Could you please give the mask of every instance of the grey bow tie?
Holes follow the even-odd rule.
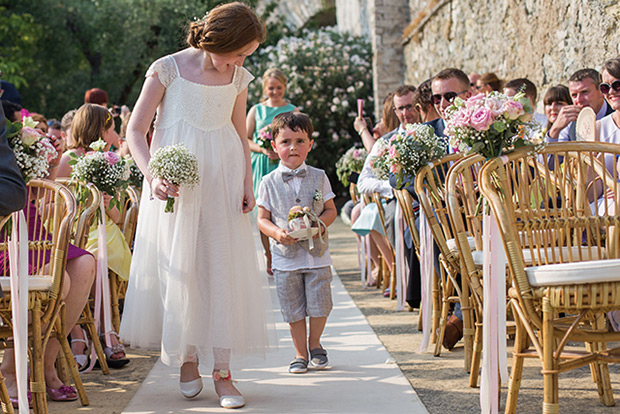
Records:
[[[307,173],[305,169],[301,169],[303,170],[297,170],[285,172],[282,173],[283,180],[284,182],[288,182],[290,180],[295,177],[299,177],[301,178],[306,177]]]

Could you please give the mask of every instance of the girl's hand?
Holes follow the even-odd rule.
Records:
[[[178,187],[167,180],[160,178],[153,178],[150,184],[151,188],[152,195],[160,200],[165,201],[169,197],[178,197]]]
[[[250,213],[253,209],[255,207],[256,203],[252,187],[249,187],[244,185],[244,195],[243,199],[242,210],[244,214]]]
[[[279,155],[274,151],[269,149],[263,149],[263,153],[269,157],[269,159],[273,160],[277,160],[279,159]]]
[[[277,231],[274,238],[275,239],[279,242],[285,245],[291,245],[296,243],[297,239],[294,238],[289,235],[287,230],[279,228]]]

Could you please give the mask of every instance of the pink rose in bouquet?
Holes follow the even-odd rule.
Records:
[[[479,131],[487,131],[494,120],[492,115],[491,110],[485,107],[481,107],[474,110],[471,117],[471,126]]]
[[[20,138],[24,146],[30,147],[44,136],[40,131],[33,128],[27,126],[23,126],[21,130]]]
[[[111,165],[115,165],[120,159],[120,158],[116,153],[112,152],[104,152],[103,155],[104,159]]]
[[[504,110],[504,117],[509,120],[515,120],[525,113],[522,106],[519,102],[510,100],[504,102],[503,106]]]

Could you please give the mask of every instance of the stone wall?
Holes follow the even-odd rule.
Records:
[[[559,83],[565,83],[572,72],[585,67],[599,68],[605,60],[620,54],[620,3],[616,0],[459,0],[442,1],[409,0],[412,15],[410,25],[407,29],[404,47],[405,67],[405,81],[417,84],[446,67],[458,67],[467,72],[475,71],[481,73],[492,71],[505,80],[526,76],[537,85],[541,97],[548,86]],[[437,9],[422,27],[420,17],[429,15],[433,8]]]
[[[409,0],[368,0],[369,8],[369,21],[373,54],[373,77],[375,104],[375,113],[378,117],[381,113],[383,98],[391,91],[402,84],[405,65],[402,38],[403,29],[409,22]]]
[[[370,36],[369,15],[369,4],[370,0],[336,0],[336,13],[338,29],[352,34],[358,36]]]
[[[280,2],[276,9],[278,17],[285,19],[290,24],[297,28],[302,26],[313,16],[323,8],[322,0],[305,0],[301,1],[297,0],[280,0]]]

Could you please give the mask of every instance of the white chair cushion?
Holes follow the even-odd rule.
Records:
[[[595,283],[620,281],[620,259],[612,259],[608,260],[598,260],[557,264],[529,267],[525,269],[530,285],[536,287],[542,286],[563,285]]]
[[[570,248],[573,260],[579,260],[579,250],[581,249],[582,254],[581,259],[586,260],[597,260],[601,259],[595,249],[592,249],[591,255],[587,246],[572,246]],[[483,251],[473,251],[472,254],[474,262],[478,267],[483,265]],[[522,250],[525,263],[533,263],[532,258],[532,251],[528,248]],[[569,247],[561,247],[562,255],[562,260],[565,261],[569,260]],[[546,248],[546,255],[549,259],[553,258],[551,248]],[[540,259],[539,252],[536,248],[534,251],[534,255],[537,260]],[[553,248],[556,259],[558,256],[558,247]],[[542,260],[545,256],[545,253],[541,248]],[[501,245],[497,248],[504,248]]]
[[[455,253],[459,251],[458,250],[457,244],[455,239],[448,239],[446,242],[447,246],[451,252]],[[475,241],[474,237],[468,235],[467,240],[468,242],[471,250],[473,251],[476,249],[475,245]]]
[[[43,291],[50,290],[53,282],[53,277],[49,275],[38,275],[34,276],[29,276],[28,281],[28,285],[29,291]],[[10,292],[10,276],[0,276],[0,286],[2,290],[6,292]]]

